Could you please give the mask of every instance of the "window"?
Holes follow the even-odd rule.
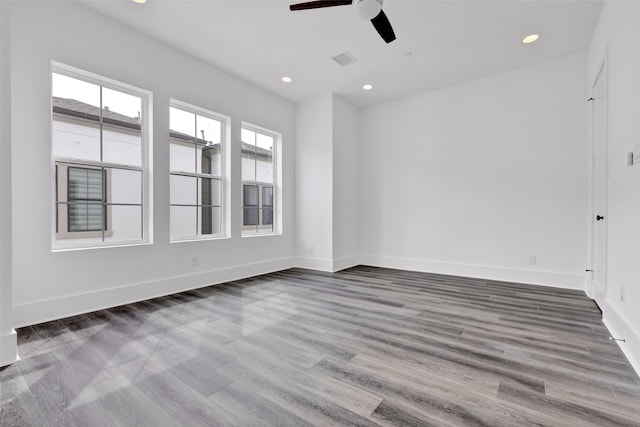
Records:
[[[150,93],[130,86],[59,64],[54,64],[52,71],[52,157],[54,186],[53,233],[53,249],[98,247],[108,245],[130,244],[150,242],[149,221],[150,194],[146,191],[149,182],[147,138],[149,126]]]
[[[225,184],[224,173],[224,144],[228,119],[216,113],[176,101],[172,101],[170,109],[170,233],[172,241],[219,237],[225,236],[223,205],[223,196]]]
[[[242,225],[243,235],[273,233],[277,231],[276,223],[274,219],[277,212],[275,206],[278,169],[279,163],[275,161],[280,138],[278,134],[245,124],[242,129]]]

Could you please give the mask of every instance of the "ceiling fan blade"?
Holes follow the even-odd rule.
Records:
[[[351,5],[353,0],[319,0],[317,1],[313,1],[301,3],[290,5],[290,10],[292,11],[312,9],[330,7],[338,6]]]
[[[371,20],[374,27],[386,43],[389,43],[395,40],[396,38],[394,31],[384,11],[380,11],[378,15]]]

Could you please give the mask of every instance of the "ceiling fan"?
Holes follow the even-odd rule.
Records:
[[[386,43],[394,41],[396,37],[392,27],[386,15],[382,9],[383,0],[317,0],[290,5],[290,10],[294,11],[321,8],[339,6],[353,5],[356,13],[360,18],[370,20],[377,31]]]

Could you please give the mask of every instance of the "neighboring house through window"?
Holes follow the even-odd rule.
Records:
[[[147,139],[149,122],[147,118],[150,104],[150,93],[130,86],[59,64],[54,64],[52,74],[52,158],[54,178],[54,212],[53,249],[60,249],[150,242],[147,217],[150,195],[145,190],[149,179]]]

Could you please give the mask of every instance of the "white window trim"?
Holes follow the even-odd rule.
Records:
[[[221,202],[220,213],[221,211],[221,232],[218,234],[196,235],[172,237],[169,229],[169,235],[170,243],[179,243],[209,240],[221,240],[230,238],[230,209],[229,184],[230,180],[228,171],[230,171],[229,142],[231,131],[231,118],[220,113],[178,100],[170,98],[169,106],[219,121],[221,124],[221,168],[219,176],[207,174],[195,173],[180,171],[174,171],[169,168],[169,177],[173,174],[201,178],[219,179],[222,181],[220,198]]]
[[[153,114],[152,110],[153,100],[153,92],[87,71],[55,61],[51,61],[50,79],[53,73],[61,74],[141,98],[141,113],[144,118],[141,127],[141,142],[142,146],[140,171],[142,172],[142,209],[143,213],[142,224],[142,238],[138,240],[93,242],[89,243],[79,243],[70,238],[60,238],[56,234],[56,203],[51,203],[51,252],[59,252],[71,250],[78,250],[145,245],[153,244],[153,197],[152,166]],[[51,186],[50,190],[54,201],[56,192],[55,167],[56,163],[72,163],[81,167],[95,165],[97,163],[80,159],[55,156],[51,156]],[[101,166],[118,168],[123,166],[130,169],[130,166],[103,162],[98,162]],[[50,99],[53,92],[52,80],[50,80]],[[50,138],[50,147],[53,142],[53,127]],[[51,105],[49,110],[53,118],[53,105]],[[50,125],[54,125],[52,117]]]
[[[282,235],[282,171],[281,167],[282,159],[282,134],[269,129],[246,122],[241,122],[241,130],[243,129],[271,136],[274,140],[273,155],[273,183],[265,183],[258,181],[246,181],[242,180],[242,171],[240,171],[241,180],[240,185],[240,190],[241,194],[240,199],[241,203],[240,210],[240,219],[241,237],[252,237]],[[244,193],[243,188],[243,184],[255,184],[261,187],[264,185],[273,185],[273,230],[269,232],[252,231],[257,227],[248,225],[246,230],[243,224]],[[242,146],[242,140],[240,140],[240,146]]]

